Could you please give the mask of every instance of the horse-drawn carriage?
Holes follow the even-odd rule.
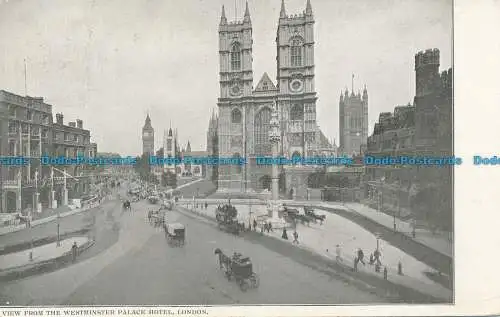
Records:
[[[305,215],[311,217],[315,223],[319,220],[321,225],[326,219],[326,215],[322,215],[316,214],[312,206],[304,206],[304,209]]]
[[[165,235],[169,244],[169,245],[176,246],[183,246],[185,243],[185,226],[179,223],[172,223],[170,224],[166,224],[164,225]]]
[[[149,196],[148,199],[149,203],[152,204],[157,204],[159,200],[159,197],[157,196]]]
[[[243,257],[242,254],[235,252],[231,258],[225,254],[219,249],[217,248],[214,253],[218,255],[219,259],[219,268],[224,270],[225,275],[228,280],[235,279],[239,286],[242,291],[245,291],[249,288],[257,288],[259,285],[259,279],[257,274],[253,272],[253,266],[251,261],[249,257]]]
[[[287,219],[292,221],[293,222],[302,222],[300,223],[309,225],[310,223],[311,222],[316,220],[312,217],[306,214],[302,214],[296,209],[288,207],[284,207],[284,211]]]
[[[218,206],[216,210],[216,219],[218,224],[218,228],[227,232],[235,234],[239,234],[241,230],[241,226],[237,220],[237,211],[235,207],[229,204],[227,204],[222,206]]]

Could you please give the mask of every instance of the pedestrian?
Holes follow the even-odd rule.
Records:
[[[288,240],[288,236],[287,233],[286,228],[283,228],[282,237],[283,239]]]
[[[269,232],[268,225],[269,224],[265,223],[263,224],[264,230],[264,232]]]
[[[294,231],[293,236],[294,238],[293,243],[295,243],[299,244],[298,238],[298,234],[297,231]]]
[[[340,262],[343,262],[341,254],[341,248],[339,244],[337,244],[336,247],[336,260]]]
[[[377,264],[381,265],[381,263],[380,256],[381,258],[381,253],[379,249],[376,249],[374,252],[374,259]]]
[[[256,231],[257,223],[257,222],[254,218],[253,223],[253,230]]]
[[[208,209],[208,204],[209,203],[205,202],[205,209]]]
[[[373,253],[370,254],[369,263],[371,265],[373,265],[375,260],[374,257]]]
[[[77,250],[77,244],[78,243],[74,242],[71,249],[72,249],[72,261],[75,262],[76,260],[78,248]]]
[[[268,229],[269,231],[267,232],[271,231],[272,232],[273,231],[272,226],[272,224],[269,220],[268,225]]]
[[[364,254],[361,248],[359,248],[357,253],[358,257],[358,261],[362,263],[364,265],[365,265],[364,258]]]

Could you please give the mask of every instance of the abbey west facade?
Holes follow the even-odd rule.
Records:
[[[269,140],[270,121],[272,110],[277,110],[281,128],[280,155],[291,157],[295,155],[310,156],[317,154],[321,134],[316,121],[316,104],[314,50],[314,19],[310,0],[307,0],[305,11],[297,15],[287,15],[284,1],[282,1],[276,37],[277,60],[277,77],[274,83],[265,72],[254,88],[253,59],[253,39],[251,18],[247,2],[243,20],[228,23],[223,6],[219,29],[220,81],[220,97],[218,101],[218,156],[223,157],[233,157],[238,156],[247,158],[247,164],[242,166],[220,166],[218,172],[218,190],[228,190],[241,191],[269,189],[271,181],[271,166],[255,166],[255,156],[271,155],[271,144]],[[290,174],[294,171],[286,170]]]

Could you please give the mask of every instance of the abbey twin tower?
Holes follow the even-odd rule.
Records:
[[[316,155],[322,146],[321,141],[324,138],[316,122],[316,104],[314,46],[314,18],[311,3],[307,0],[305,10],[301,14],[287,15],[284,1],[282,1],[277,30],[276,46],[277,77],[274,83],[265,72],[254,88],[253,84],[254,80],[253,65],[253,41],[251,15],[247,4],[242,21],[228,22],[223,6],[219,27],[220,87],[220,97],[218,101],[218,153],[220,157],[247,157],[247,164],[240,166],[223,166],[219,167],[218,184],[219,189],[235,190],[264,189],[269,187],[271,171],[271,167],[256,166],[255,157],[260,156],[270,156],[272,151],[269,136],[271,114],[276,108],[281,126],[280,154],[287,157]]]

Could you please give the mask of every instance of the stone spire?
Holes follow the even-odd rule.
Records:
[[[286,13],[284,0],[282,0],[280,14],[280,18],[286,18]]]
[[[226,25],[227,23],[227,19],[226,17],[224,5],[222,5],[222,11],[221,16],[220,25]]]
[[[250,23],[251,21],[249,10],[248,3],[248,1],[246,1],[246,6],[244,16],[244,20],[242,21]]]
[[[310,0],[307,0],[306,9],[306,14],[307,16],[311,16],[313,14],[312,10],[312,6],[311,5]]]

